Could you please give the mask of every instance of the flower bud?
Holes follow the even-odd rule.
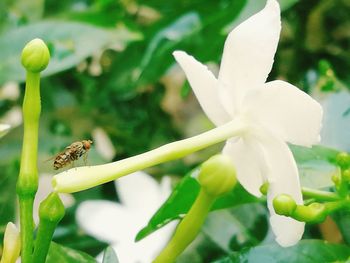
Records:
[[[231,160],[228,156],[222,155],[215,155],[207,160],[202,164],[198,178],[198,180],[203,189],[209,194],[214,196],[218,196],[226,193],[232,190],[236,183],[237,182],[236,177],[236,172]]]
[[[337,164],[343,169],[345,169],[349,167],[350,165],[350,155],[348,153],[344,152],[339,152],[341,153],[337,154],[336,159]]]
[[[40,220],[45,219],[43,220],[47,220],[51,222],[59,222],[63,217],[65,213],[65,209],[63,204],[61,200],[56,192],[52,192],[47,198],[40,203],[39,210],[39,214]]]
[[[350,183],[350,169],[347,169],[343,171],[342,174],[343,179],[347,182]]]
[[[22,52],[21,61],[22,65],[26,68],[26,70],[34,73],[38,73],[44,70],[47,66],[49,62],[50,58],[50,54],[48,49],[45,43],[40,39],[37,38],[27,43]]]
[[[13,223],[9,222],[6,227],[4,238],[3,251],[1,261],[1,263],[15,263],[18,257],[19,257],[21,245],[20,240],[20,236],[19,232],[16,227]]]
[[[261,185],[260,190],[259,188],[260,192],[264,195],[267,195],[269,186],[269,184],[270,183],[266,182],[265,183]]]
[[[295,201],[290,195],[284,194],[280,194],[273,199],[273,206],[275,210],[275,211],[278,215],[291,216],[296,208],[297,206]]]

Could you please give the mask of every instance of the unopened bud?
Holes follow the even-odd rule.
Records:
[[[13,223],[9,222],[6,227],[5,233],[4,237],[3,252],[1,260],[1,263],[15,263],[18,257],[19,257],[21,246],[20,240],[20,236],[19,232],[16,227]]]
[[[345,169],[349,167],[350,165],[350,155],[348,153],[344,152],[339,152],[341,153],[337,154],[336,159],[337,164],[343,169]]]
[[[259,188],[260,192],[264,195],[267,195],[269,186],[269,184],[270,183],[266,182],[265,183],[261,185],[260,190]]]
[[[343,171],[342,174],[343,179],[347,182],[350,183],[350,169],[347,169]]]
[[[237,181],[236,176],[236,172],[231,160],[228,156],[224,155],[215,155],[206,161],[202,164],[198,178],[198,180],[203,189],[209,194],[214,196],[218,196],[226,193],[232,190],[235,185]]]
[[[52,192],[46,199],[40,203],[39,210],[39,214],[40,220],[45,219],[43,220],[47,220],[51,222],[59,222],[63,217],[65,213],[65,209],[63,204],[61,200],[56,192]]]
[[[38,73],[44,70],[47,66],[49,62],[50,58],[50,54],[48,49],[45,43],[40,39],[37,38],[27,43],[22,52],[21,61],[22,65],[26,68],[26,70],[34,73]]]
[[[273,206],[275,210],[275,211],[278,215],[291,216],[296,208],[297,206],[295,201],[290,195],[284,194],[280,194],[273,199]]]

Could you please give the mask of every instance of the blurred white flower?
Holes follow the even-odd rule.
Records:
[[[19,84],[16,82],[7,82],[1,87],[0,92],[0,99],[17,100],[20,94]]]
[[[230,156],[237,170],[237,177],[245,189],[255,196],[261,196],[259,188],[265,181],[269,182],[268,203],[271,215],[270,222],[278,243],[283,246],[290,246],[299,241],[304,231],[304,224],[288,217],[276,215],[272,205],[272,200],[276,195],[284,193],[293,197],[299,205],[303,202],[296,163],[286,142],[306,146],[318,143],[322,117],[322,107],[308,95],[289,83],[278,80],[265,83],[268,75],[271,70],[279,38],[281,26],[279,3],[275,0],[268,0],[265,8],[236,27],[229,35],[226,40],[218,79],[203,65],[192,57],[181,51],[174,52],[174,56],[184,71],[202,108],[213,123],[219,126],[234,120],[246,127],[240,136],[227,140],[223,153]]]
[[[96,150],[103,157],[104,157],[106,161],[111,161],[115,155],[116,151],[111,140],[110,139],[108,135],[102,128],[98,127],[99,128],[95,128],[92,132],[92,135]]]
[[[171,193],[170,178],[164,177],[160,184],[147,174],[143,172],[136,172],[116,180],[118,195],[120,199],[120,203],[102,200],[88,201],[83,202],[79,207],[77,211],[76,218],[78,223],[86,233],[100,240],[111,244],[116,252],[121,263],[148,263],[152,261],[166,244],[171,235],[176,223],[172,222],[149,236],[138,242],[134,241],[136,235],[148,222],[151,217]]]
[[[7,133],[11,127],[10,125],[6,124],[1,124],[0,122],[0,138],[7,134]]]
[[[0,120],[1,122],[9,124],[13,128],[18,126],[22,124],[22,108],[19,106],[14,106],[16,107],[12,107],[9,111],[8,110]]]

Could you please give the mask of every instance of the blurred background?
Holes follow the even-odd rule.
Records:
[[[16,208],[15,185],[18,172],[23,129],[20,106],[23,100],[25,72],[20,64],[21,50],[28,41],[36,37],[42,38],[48,45],[51,55],[49,67],[44,71],[41,85],[42,107],[39,148],[39,170],[42,178],[53,175],[52,161],[46,161],[73,142],[89,138],[95,141],[88,157],[88,164],[99,164],[132,156],[176,140],[196,135],[213,127],[200,108],[183,73],[176,64],[172,54],[175,49],[184,50],[209,66],[214,72],[218,72],[224,41],[229,31],[246,18],[263,8],[266,0],[147,0],[31,0],[1,0],[0,5],[0,123],[8,123],[13,128],[0,141],[0,239],[8,221],[16,221]],[[350,152],[350,73],[350,0],[279,0],[282,11],[282,34],[270,79],[284,79],[310,94],[323,104],[325,112],[321,143],[325,146]],[[214,225],[209,222],[182,262],[210,262],[232,251],[259,244],[269,234],[265,204],[255,203],[224,211],[230,215],[224,218],[219,214],[213,215],[222,220]],[[84,251],[95,257],[108,245],[87,234],[76,223],[75,216],[77,208],[85,200],[105,200],[118,201],[118,196],[114,183],[108,184],[68,196],[66,215],[56,231],[54,241],[71,248]],[[173,185],[200,163],[219,151],[221,146],[217,145],[206,150],[176,161],[150,168],[147,172],[159,181],[165,175],[171,176]],[[327,226],[309,226],[305,235],[312,238],[322,238],[336,242],[350,242],[349,228],[344,235],[340,226],[350,222],[350,214],[333,219]],[[322,173],[321,177],[308,177],[303,181],[315,187],[330,186],[330,175],[336,168],[329,162],[309,162],[305,164],[300,158],[299,167],[306,175]],[[237,225],[240,231],[229,237],[217,230],[225,224]],[[47,179],[40,182],[48,188],[51,180]],[[82,160],[75,165],[84,165]]]

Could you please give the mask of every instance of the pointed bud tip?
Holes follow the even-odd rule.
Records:
[[[57,222],[61,220],[63,217],[65,213],[65,208],[59,196],[56,192],[52,192],[49,196],[40,203],[39,210],[39,215],[40,219],[45,219],[53,222]]]
[[[44,70],[47,66],[49,62],[50,58],[50,54],[48,48],[45,43],[41,39],[37,38],[32,40],[26,44],[22,51],[21,62],[23,66],[26,70],[34,73],[38,73]]]
[[[228,192],[231,191],[236,184],[237,183],[235,167],[233,165],[231,160],[228,156],[222,155],[215,155],[203,163],[201,167],[200,172],[198,176],[198,180],[200,184],[206,192],[210,194],[215,196],[219,196]]]

